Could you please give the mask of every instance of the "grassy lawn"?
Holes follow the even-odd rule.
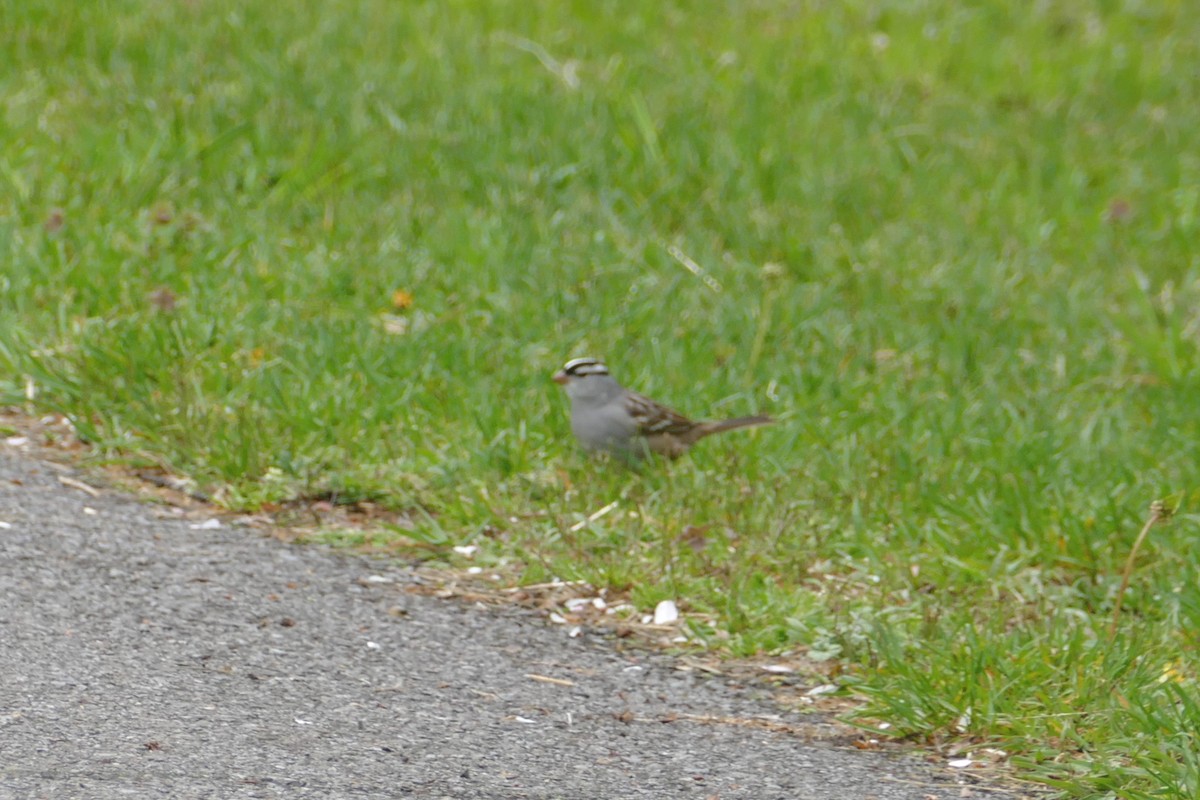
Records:
[[[1200,797],[1200,548],[1196,548],[1200,406],[1200,7],[1188,2],[732,2],[728,3],[298,1],[293,3],[0,0],[0,401],[65,413],[102,458],[157,465],[190,478],[233,508],[253,508],[301,496],[363,499],[412,512],[416,528],[376,535],[440,546],[477,544],[475,563],[520,565],[529,582],[555,575],[627,592],[640,608],[671,597],[693,618],[693,637],[736,654],[794,652],[840,664],[840,679],[895,736],[983,743],[1007,750],[1024,773],[1072,797],[1181,798]],[[584,459],[569,436],[565,401],[549,375],[570,355],[602,355],[620,380],[697,417],[772,412],[781,424],[707,440],[680,463],[639,471]],[[1124,567],[1154,500],[1180,509],[1138,549],[1117,626],[1109,631]],[[578,521],[614,502],[612,511],[572,531]]]

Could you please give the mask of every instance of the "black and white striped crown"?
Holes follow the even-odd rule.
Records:
[[[605,375],[609,374],[608,368],[598,359],[589,357],[570,359],[564,366],[562,371],[567,375],[572,376],[601,375]]]

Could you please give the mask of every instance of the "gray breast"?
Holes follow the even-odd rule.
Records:
[[[624,453],[635,447],[638,440],[636,423],[623,408],[619,402],[612,402],[599,405],[576,403],[572,407],[571,427],[575,436],[586,449],[594,451],[619,452]]]

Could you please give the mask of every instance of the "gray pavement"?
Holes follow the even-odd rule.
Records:
[[[573,639],[526,611],[484,609],[404,592],[416,578],[399,565],[283,543],[243,528],[200,529],[110,491],[96,498],[60,482],[64,469],[13,453],[0,444],[0,798],[697,798],[918,800],[1016,796],[962,782],[962,774],[907,756],[842,748],[790,734],[731,724],[700,724],[681,717],[776,718],[807,726],[813,719],[782,712],[753,691],[673,668],[667,656],[621,651],[599,633]],[[528,675],[548,676],[574,685],[543,682]]]

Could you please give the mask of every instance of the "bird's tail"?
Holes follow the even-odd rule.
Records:
[[[742,428],[770,424],[777,421],[768,415],[756,415],[725,420],[705,422],[699,426],[701,433],[700,438],[716,433]]]

